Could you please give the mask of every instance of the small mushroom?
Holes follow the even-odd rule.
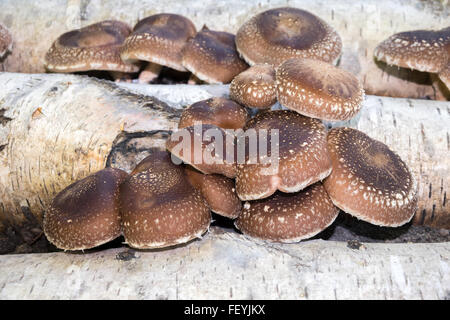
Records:
[[[12,37],[10,33],[6,27],[1,24],[0,25],[0,59],[2,59],[6,54],[6,53],[11,51],[12,49]]]
[[[319,182],[297,193],[284,193],[278,192],[268,198],[244,203],[242,212],[235,222],[235,226],[246,235],[258,239],[278,242],[291,243],[312,237],[324,230],[333,223],[339,213],[339,209],[334,206],[321,183]]]
[[[185,168],[185,172],[188,180],[192,186],[199,190],[205,199],[212,211],[222,216],[233,219],[237,218],[239,216],[242,206],[241,202],[236,193],[234,180],[218,174],[203,174],[192,167],[187,165]]]
[[[328,146],[332,163],[332,174],[323,182],[326,190],[335,205],[344,211],[360,219],[379,226],[400,226],[410,221],[417,208],[417,183],[407,166],[398,155],[393,152],[384,144],[371,138],[359,130],[344,127],[331,129],[328,134]]]
[[[169,153],[163,150],[151,149],[150,155],[140,162],[120,188],[120,197],[123,231],[126,243],[133,248],[147,249],[167,247],[188,242],[196,238],[200,238],[209,228],[211,220],[211,214],[206,202],[198,190],[192,187],[185,177],[183,167],[173,164]]]
[[[66,250],[79,250],[90,249],[110,241],[121,235],[121,229],[119,207],[119,185],[127,178],[127,173],[119,169],[107,168],[93,174],[70,185],[60,192],[56,196],[52,201],[44,217],[43,227],[47,239],[57,247]]]
[[[183,66],[194,74],[198,78],[208,83],[229,83],[238,74],[249,67],[239,56],[236,50],[234,35],[226,32],[212,31],[205,26],[193,38],[189,40],[183,49],[182,58],[182,62]]]
[[[236,138],[234,134],[217,126],[208,124],[196,124],[196,125],[185,127],[173,133],[166,143],[167,150],[171,152],[173,156],[179,159],[205,174],[220,174],[233,179],[236,175],[235,144]]]
[[[74,72],[96,70],[100,70],[123,73],[133,73],[138,71],[139,67],[133,64],[128,64],[123,62],[120,57],[119,52],[120,47],[131,30],[128,25],[119,21],[109,20],[93,24],[80,29],[71,31],[63,34],[54,42],[46,54],[45,59],[45,66],[48,71],[53,72]]]
[[[145,70],[140,76],[141,82],[149,82],[158,76],[159,72],[163,65],[181,72],[187,72],[186,68],[181,64],[181,52],[188,39],[195,36],[196,29],[193,23],[186,17],[176,14],[163,13],[150,16],[143,19],[136,24],[132,32],[126,39],[121,50],[121,58],[128,62],[145,61],[149,62]]]
[[[376,59],[386,62],[389,65],[395,65],[400,67],[413,69],[424,72],[437,73],[444,83],[449,80],[445,75],[445,69],[450,67],[450,26],[443,29],[435,31],[431,30],[417,30],[398,33],[391,36],[382,42],[375,48],[374,53]]]
[[[265,11],[251,18],[240,27],[236,35],[236,47],[242,57],[251,65],[259,63],[267,63],[276,67],[286,60],[293,57],[314,59],[331,63],[337,60],[341,54],[342,42],[340,37],[335,30],[324,21],[316,16],[304,10],[288,7],[266,10]]]
[[[233,79],[230,85],[230,98],[247,107],[265,109],[275,104],[277,100],[276,93],[275,70],[270,64],[256,64],[254,65],[238,75]]]
[[[364,90],[361,82],[351,73],[324,62],[316,60],[293,58],[286,61],[279,66],[276,73],[277,91],[278,100],[281,105],[307,116],[324,120],[334,121],[351,119],[360,109],[364,98]]]
[[[326,134],[326,129],[321,121],[303,116],[293,111],[287,110],[278,110],[259,113],[247,123],[243,130],[247,132],[256,131],[257,142],[243,136],[237,138],[237,166],[236,187],[237,193],[241,200],[254,200],[268,197],[278,190],[289,193],[298,192],[306,187],[327,177],[331,171],[331,164],[327,149]],[[239,160],[241,137],[245,137],[245,148],[246,152],[244,161]],[[258,146],[258,159],[251,154],[251,144]],[[261,149],[267,142],[267,157],[263,159]],[[269,129],[266,142],[264,142],[263,136],[259,136],[262,131]],[[263,160],[271,160],[265,164]],[[278,139],[277,144],[272,139]]]
[[[243,127],[249,118],[249,115],[246,109],[232,100],[220,97],[215,97],[209,99],[198,101],[183,110],[178,126],[179,129],[186,127],[191,126],[199,122],[203,124],[212,124],[220,127],[224,129],[238,129]]]

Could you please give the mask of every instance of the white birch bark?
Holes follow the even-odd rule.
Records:
[[[450,292],[450,243],[420,244],[392,244],[366,243],[358,250],[348,248],[345,242],[314,240],[293,244],[274,244],[251,241],[234,232],[228,232],[218,228],[213,228],[204,238],[180,247],[165,250],[135,251],[125,248],[92,251],[84,254],[59,253],[4,255],[0,257],[0,299],[221,299],[225,300],[240,299],[430,299],[448,299]]]

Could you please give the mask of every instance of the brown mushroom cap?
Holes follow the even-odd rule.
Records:
[[[235,141],[236,137],[230,132],[214,125],[206,124],[200,124],[183,128],[173,133],[166,143],[166,147],[173,155],[201,172],[205,174],[220,174],[233,179],[236,175],[235,146]],[[184,152],[185,147],[189,148]]]
[[[224,129],[235,129],[242,128],[250,117],[246,109],[232,100],[220,97],[215,97],[208,99],[199,101],[191,105],[185,109],[183,111],[179,121],[178,128],[182,128],[194,125],[197,121],[203,124],[212,124],[220,127]]]
[[[45,57],[45,66],[48,71],[55,72],[73,72],[93,70],[100,70],[124,72],[137,72],[139,67],[132,64],[127,64],[122,61],[119,54],[119,50],[123,42],[131,30],[128,25],[119,21],[109,20],[93,24],[80,29],[71,31],[63,34],[54,42]]]
[[[0,58],[1,58],[7,53],[5,52],[11,51],[12,47],[12,37],[10,33],[6,27],[1,24],[0,25]]]
[[[70,185],[60,192],[56,196],[52,201],[44,217],[44,231],[47,239],[57,247],[66,250],[82,250],[92,248],[113,240],[121,234],[121,229],[119,207],[119,185],[125,180],[127,176],[126,172],[118,169],[106,168],[91,175]]]
[[[247,107],[266,109],[273,105],[277,100],[276,93],[275,70],[270,64],[256,64],[238,75],[233,79],[230,85],[230,98]]]
[[[242,212],[236,221],[234,225],[246,235],[263,240],[290,243],[299,241],[303,239],[311,238],[331,225],[338,215],[339,209],[334,206],[321,183],[319,182],[297,193],[292,193],[288,194],[279,192],[268,198],[245,203]]]
[[[352,118],[361,108],[364,97],[364,92],[362,84],[354,75],[347,71],[343,70],[324,62],[307,59],[292,58],[286,61],[279,66],[276,73],[277,89],[277,97],[281,105],[307,116],[331,121],[346,120]]]
[[[67,32],[58,37],[45,56],[45,66],[48,71],[55,72],[72,72],[94,70],[100,70],[124,72],[135,72],[139,71],[139,67],[132,64],[127,64],[123,62],[119,55],[119,50],[122,43],[131,30],[129,26],[123,22],[112,20],[109,20],[96,23],[80,29]]]
[[[169,153],[165,151],[154,149],[149,156],[142,161],[124,183],[120,187],[120,196],[123,231],[126,243],[135,248],[158,248],[171,246],[187,242],[200,237],[208,230],[211,220],[210,210],[200,192],[191,186],[185,177],[183,167],[173,164]]]
[[[261,161],[254,161],[250,163],[252,159],[247,152],[244,164],[238,161],[237,167],[236,186],[237,193],[241,200],[254,200],[269,197],[277,190],[290,193],[297,192],[316,182],[320,181],[329,175],[331,171],[331,164],[327,149],[326,134],[326,129],[320,120],[305,117],[295,112],[287,110],[277,110],[260,113],[250,120],[244,128],[245,131],[252,129],[258,132],[262,129],[271,130],[275,129],[279,132],[278,137],[279,141],[278,150],[278,171],[272,173],[263,171],[269,167]],[[271,151],[271,136],[269,131],[267,142],[267,150]],[[249,150],[250,139],[246,139],[246,149]],[[258,141],[258,152],[261,152],[259,148],[260,141]],[[238,149],[240,143],[238,138]]]
[[[181,52],[188,39],[195,36],[196,29],[193,23],[187,18],[180,15],[163,13],[150,16],[138,22],[131,33],[126,39],[121,50],[121,57],[124,61],[133,62],[138,60],[147,61],[166,66],[179,71],[186,71],[181,62]]]
[[[259,63],[267,63],[276,67],[287,59],[294,57],[315,59],[331,63],[336,60],[340,55],[342,47],[342,43],[341,39],[335,30],[324,21],[316,16],[304,10],[287,7],[267,10],[253,17],[241,26],[236,35],[236,47],[242,57],[251,65]]]
[[[450,61],[450,27],[436,31],[424,30],[420,30],[398,33],[393,35],[379,44],[374,50],[374,54],[377,59],[385,62],[390,65],[395,65],[406,68],[414,69],[425,72],[431,72],[436,73],[441,71]]]
[[[333,128],[328,135],[328,145],[333,169],[331,175],[324,181],[324,185],[330,197],[335,205],[344,211],[360,219],[376,225],[385,226],[400,226],[411,220],[417,207],[417,184],[409,169],[399,156],[392,151],[384,144],[371,138],[362,132],[352,128]]]
[[[237,218],[241,211],[242,205],[240,200],[236,194],[234,180],[218,174],[203,174],[192,167],[187,165],[185,168],[185,172],[188,180],[194,188],[199,189],[212,211],[222,216],[233,219]]]
[[[182,58],[182,65],[200,79],[208,83],[229,83],[238,74],[249,67],[239,56],[236,50],[234,35],[226,32],[211,31],[205,26],[202,30],[197,33],[194,38],[190,39],[183,49]]]

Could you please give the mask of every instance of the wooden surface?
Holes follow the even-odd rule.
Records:
[[[126,248],[112,249],[88,253],[55,253],[0,256],[0,299],[226,299],[425,299],[450,299],[450,243],[422,244],[364,244],[358,249],[350,249],[345,242],[315,240],[294,244],[274,244],[251,241],[236,233],[227,232],[220,229],[212,229],[204,238],[174,249],[147,251],[131,251]]]

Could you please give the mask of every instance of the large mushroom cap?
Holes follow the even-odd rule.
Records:
[[[169,67],[179,71],[186,71],[181,62],[181,52],[188,39],[195,36],[196,29],[193,23],[187,18],[180,15],[163,13],[150,16],[138,22],[134,28],[132,33],[126,39],[121,50],[121,56],[124,61],[135,61],[139,60],[151,62]]]
[[[258,63],[269,63],[276,67],[284,61],[290,58],[295,57],[310,58],[331,63],[336,60],[340,56],[342,45],[341,39],[335,30],[324,21],[316,16],[306,11],[299,9],[286,7],[267,10],[253,17],[241,26],[236,35],[236,43],[237,49],[243,58],[251,65]]]
[[[93,24],[80,29],[71,31],[63,34],[54,42],[45,57],[45,65],[46,69],[52,72],[73,72],[95,70],[100,70],[124,72],[136,72],[139,70],[138,66],[131,64],[127,64],[122,61],[119,54],[119,50],[123,42],[131,30],[128,25],[119,21],[109,20]]]
[[[234,134],[217,126],[208,124],[196,124],[196,125],[183,128],[173,133],[167,141],[166,146],[167,150],[171,152],[174,156],[205,174],[220,174],[233,179],[236,175],[235,143],[236,138]]]
[[[194,125],[197,121],[203,124],[212,124],[220,127],[224,129],[235,129],[242,128],[250,117],[246,109],[232,100],[220,97],[215,97],[199,101],[194,103],[185,109],[183,111],[177,128],[182,128]]]
[[[8,29],[1,24],[0,25],[0,58],[1,58],[9,51],[11,51],[12,47],[12,37]]]
[[[406,68],[415,69],[420,71],[436,73],[442,70],[450,61],[450,27],[436,31],[426,30],[418,30],[399,33],[393,35],[379,44],[375,49],[374,54],[377,59],[385,62],[390,65],[395,65]]]
[[[276,93],[275,70],[270,64],[256,64],[246,70],[235,77],[230,84],[230,98],[247,107],[266,109],[273,105],[277,101]]]
[[[333,171],[325,181],[324,185],[334,204],[344,211],[362,220],[381,226],[400,226],[411,220],[417,207],[417,184],[409,169],[399,156],[392,151],[384,144],[371,138],[358,130],[349,128],[333,128],[328,135],[328,146],[331,158]]]
[[[243,136],[237,136],[237,168],[236,185],[237,193],[241,200],[252,200],[265,198],[270,196],[277,190],[290,193],[299,191],[310,185],[323,179],[329,175],[331,170],[331,164],[327,149],[326,136],[326,129],[321,121],[303,116],[295,112],[287,110],[279,110],[260,113],[250,120],[244,128],[249,137],[248,139]],[[240,162],[240,147],[244,137],[245,139],[245,162]],[[258,158],[255,160],[252,150],[252,144],[258,151]],[[258,137],[263,130],[267,130],[267,142],[264,141],[264,135]],[[265,144],[268,156],[264,158],[261,151]],[[251,138],[252,129],[256,133],[257,141]],[[279,144],[274,142],[278,135]],[[278,159],[278,167],[274,164]],[[268,165],[264,160],[270,160]]]
[[[242,212],[235,223],[236,227],[246,235],[263,240],[291,243],[299,241],[303,239],[311,238],[331,225],[338,215],[339,209],[334,206],[321,183],[319,182],[297,193],[293,193],[289,194],[278,192],[269,198],[245,203]]]
[[[287,60],[278,67],[276,74],[278,101],[284,106],[307,116],[332,121],[351,119],[361,108],[364,97],[364,92],[362,84],[354,75],[347,71],[343,70],[324,62],[307,59],[292,58]]]
[[[233,219],[237,217],[240,213],[242,205],[240,200],[236,194],[234,180],[218,174],[204,174],[196,170],[190,166],[186,166],[185,171],[188,181],[197,189],[201,192],[211,210],[212,211],[222,216]]]
[[[196,34],[194,38],[190,39],[183,49],[182,58],[182,65],[200,79],[208,83],[229,83],[238,74],[249,67],[239,56],[236,50],[234,35],[226,32],[210,31],[207,27],[203,27],[203,29]]]
[[[66,250],[82,250],[92,248],[100,245],[120,236],[121,232],[119,205],[119,185],[124,181],[127,176],[126,172],[118,169],[108,168],[91,175],[70,185],[55,196],[44,217],[44,231],[47,239],[57,247]]]
[[[187,242],[193,239],[201,237],[209,228],[211,217],[210,211],[200,192],[192,187],[187,180],[182,167],[173,164],[169,152],[153,149],[150,155],[141,162],[120,188],[121,212],[124,237],[127,244],[135,248],[158,248],[171,246]]]

